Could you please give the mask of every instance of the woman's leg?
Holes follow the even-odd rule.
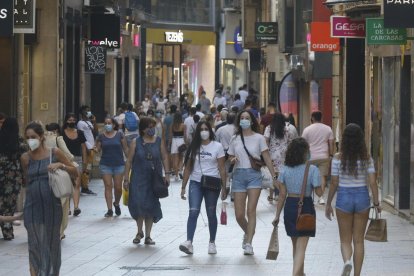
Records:
[[[201,204],[203,197],[203,195],[200,183],[192,181],[190,181],[188,196],[189,204],[189,214],[187,224],[187,240],[192,242],[193,240],[197,224],[197,220],[200,212]]]
[[[114,175],[113,179],[114,183],[114,189],[115,201],[115,205],[119,205],[120,204],[120,200],[122,196],[122,188],[123,174],[118,174],[120,175]]]
[[[310,237],[297,237],[296,240],[295,253],[293,261],[293,276],[303,276],[304,274],[304,264],[305,254],[309,238]]]
[[[296,252],[296,249],[297,237],[291,237],[292,245],[293,260],[294,260]]]
[[[81,178],[79,174],[74,181],[73,179],[74,186],[73,197],[74,208],[77,209],[79,208],[80,194]]]
[[[144,219],[143,217],[139,217],[136,221],[138,230],[138,233],[143,233],[143,225]]]
[[[247,232],[248,224],[246,217],[246,204],[247,192],[234,192],[234,205],[236,220],[237,222],[247,236]]]
[[[341,246],[341,251],[344,263],[352,258],[352,246],[353,222],[353,218],[354,214],[344,212],[336,208],[336,212],[339,229],[340,238]]]
[[[151,236],[151,232],[153,224],[153,218],[145,218],[145,236],[146,238],[150,238]]]
[[[354,262],[354,275],[359,276],[361,272],[364,256],[364,239],[366,227],[368,221],[369,213],[369,209],[366,211],[354,214],[353,225],[353,234],[354,256],[353,260]]]
[[[217,207],[217,203],[220,193],[219,191],[204,190],[203,192],[205,201],[205,206],[208,219],[209,227],[210,238],[210,242],[215,242],[218,224],[216,211]]]
[[[247,229],[247,242],[251,244],[252,242],[253,237],[255,233],[256,223],[256,212],[259,196],[260,198],[261,189],[257,189],[256,188],[252,189],[248,189],[247,192],[247,198],[248,196],[247,205],[247,216],[248,220]]]
[[[103,174],[102,176],[104,184],[105,190],[105,198],[108,210],[112,210],[112,186],[113,188],[112,175],[110,174]]]
[[[174,153],[173,155],[172,153],[173,168],[175,176],[178,177],[179,163],[179,155],[178,153]]]

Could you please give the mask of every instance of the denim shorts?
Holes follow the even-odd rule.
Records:
[[[120,166],[108,166],[100,164],[99,166],[101,173],[101,174],[106,175],[119,175],[124,173],[125,166],[124,165]]]
[[[262,180],[262,176],[260,171],[257,171],[251,168],[238,168],[233,171],[232,187],[231,188],[232,192],[247,192],[248,189],[261,189]]]
[[[336,204],[336,208],[346,213],[358,213],[366,210],[370,208],[370,199],[368,190],[367,185],[363,187],[338,187]]]

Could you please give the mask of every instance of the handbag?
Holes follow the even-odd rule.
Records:
[[[370,208],[375,210],[372,212],[376,215],[372,218],[370,218],[370,222],[367,231],[365,235],[365,239],[370,241],[379,242],[386,242],[387,240],[387,224],[386,219],[381,219],[381,214],[379,213],[378,212],[376,208],[372,207]]]
[[[223,200],[222,202],[222,206],[220,220],[221,225],[227,225],[227,219],[226,204]]]
[[[201,179],[201,186],[202,188],[214,191],[220,191],[221,189],[222,183],[221,178],[219,178],[212,176],[204,175],[203,173],[201,164],[200,159],[200,152],[199,154],[199,164],[202,176]]]
[[[183,144],[178,147],[178,151],[179,153],[183,153],[186,152],[187,148],[187,145],[185,144]]]
[[[266,259],[271,260],[276,260],[278,256],[279,250],[278,230],[278,226],[275,226],[273,229],[270,240],[266,257]]]
[[[309,170],[309,166],[310,166],[308,162],[306,162],[305,172],[304,175],[302,187],[301,194],[298,204],[298,212],[296,224],[296,230],[299,231],[314,231],[316,228],[316,216],[312,214],[307,214],[302,213],[303,202],[305,193],[308,176]]]
[[[72,182],[71,178],[67,171],[60,169],[58,169],[53,172],[48,171],[49,181],[49,185],[53,192],[55,196],[55,197],[60,198],[70,197],[72,194],[73,189]],[[52,162],[52,153],[53,149],[51,149],[50,152],[50,165]]]
[[[127,190],[123,188],[122,191],[122,195],[123,205],[128,206],[129,200],[129,190]]]
[[[250,163],[252,168],[255,170],[260,171],[261,169],[265,164],[262,157],[261,155],[261,159],[257,159],[252,156],[247,149],[245,145],[245,143],[244,138],[242,132],[240,135],[243,145],[244,148],[249,158]]]

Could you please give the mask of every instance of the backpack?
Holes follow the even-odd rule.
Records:
[[[125,128],[129,131],[136,131],[138,128],[138,122],[135,116],[132,111],[128,111],[126,112],[125,113]]]

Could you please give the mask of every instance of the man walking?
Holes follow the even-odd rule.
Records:
[[[309,143],[310,149],[310,157],[311,163],[319,168],[321,179],[321,184],[322,192],[325,192],[327,174],[329,174],[329,169],[330,159],[333,155],[334,149],[334,138],[332,128],[322,123],[321,124],[322,114],[320,111],[314,111],[311,115],[311,125],[305,128],[301,136]],[[325,204],[322,194],[318,201],[319,204]]]

